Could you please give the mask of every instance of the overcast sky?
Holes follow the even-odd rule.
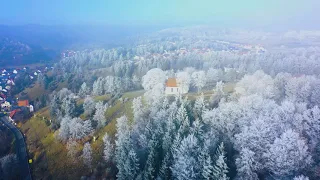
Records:
[[[219,27],[247,27],[270,28],[275,27],[293,29],[320,29],[320,0],[0,0],[0,24],[38,24],[53,25],[76,24],[85,24],[132,25],[184,25],[207,24],[215,25]]]

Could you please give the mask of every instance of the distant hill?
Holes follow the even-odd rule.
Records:
[[[30,64],[47,62],[51,60],[55,54],[53,51],[43,49],[43,48],[26,44],[16,40],[9,38],[0,38],[0,67],[7,66],[13,66]]]
[[[20,65],[44,62],[51,60],[58,60],[60,53],[66,50],[79,50],[88,49],[111,48],[128,44],[128,41],[132,41],[132,37],[162,29],[159,27],[129,26],[119,26],[97,25],[75,25],[55,26],[33,25],[16,25],[14,26],[0,25],[0,66],[15,65]]]

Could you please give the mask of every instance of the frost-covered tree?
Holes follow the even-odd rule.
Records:
[[[238,73],[237,73],[236,69],[232,68],[231,69],[225,70],[225,74],[224,77],[225,81],[230,82],[234,82],[237,78]]]
[[[197,157],[198,156],[200,151],[199,149],[199,145],[197,139],[192,135],[190,135],[185,138],[182,141],[180,145],[175,151],[173,155],[173,157],[174,161],[171,170],[172,168],[172,174],[175,179],[183,180],[190,179],[199,179],[201,175],[200,172],[200,167],[202,167],[198,164]]]
[[[100,101],[101,102],[96,103],[95,108],[95,113],[93,117],[93,120],[96,121],[97,125],[97,128],[100,128],[105,126],[106,124],[105,111],[106,113],[106,105],[102,105],[104,104]]]
[[[214,107],[216,107],[224,96],[225,96],[226,93],[224,91],[224,83],[222,81],[218,81],[220,82],[217,82],[215,88],[213,89],[214,93],[213,94],[210,98],[210,105]]]
[[[204,71],[195,71],[197,72],[193,72],[191,76],[192,78],[192,82],[193,86],[197,88],[198,89],[198,93],[206,84],[206,76]]]
[[[78,118],[74,118],[70,121],[69,125],[70,133],[70,137],[74,139],[78,139],[78,140],[83,138],[89,135],[93,132],[93,129],[90,121],[89,120],[83,121],[82,119]]]
[[[144,179],[154,179],[156,174],[155,173],[157,164],[156,160],[157,156],[157,141],[155,140],[155,136],[154,134],[151,140],[150,140],[148,144],[149,148],[149,154],[148,154],[146,163],[143,171],[143,175]]]
[[[314,106],[313,108],[305,110],[300,114],[299,113],[295,114],[295,120],[298,122],[296,126],[297,126],[297,130],[299,127],[301,132],[305,132],[309,140],[309,145],[312,149],[313,148],[317,147],[320,139],[319,136],[320,138],[320,110],[318,106]]]
[[[255,171],[260,168],[258,167],[259,162],[256,162],[254,158],[255,154],[255,153],[247,148],[243,148],[240,153],[239,158],[236,159],[236,163],[237,169],[238,174],[237,175],[239,179],[244,180],[258,180],[258,176]]]
[[[103,152],[104,156],[103,156],[105,161],[108,162],[112,161],[113,154],[114,148],[112,143],[111,142],[110,138],[107,133],[106,133],[103,138],[104,145],[104,149]]]
[[[135,179],[137,177],[139,169],[139,162],[136,153],[132,150],[130,150],[128,154],[128,156],[125,161],[124,168],[124,176],[120,175],[120,171],[117,175],[118,179],[122,180],[123,179]]]
[[[104,79],[101,77],[100,77],[95,81],[94,81],[93,85],[92,94],[95,95],[102,95],[104,90]]]
[[[320,106],[320,79],[318,79],[314,81],[311,85],[311,90],[312,92],[311,91],[310,101],[313,105],[317,105]]]
[[[85,97],[85,96],[90,94],[90,87],[88,86],[87,85],[85,82],[81,85],[78,95],[79,94],[80,97]]]
[[[0,173],[2,173],[3,173],[4,179],[20,179],[19,176],[19,168],[20,170],[18,159],[16,155],[14,154],[10,154],[5,156],[0,159],[0,166],[1,164]],[[2,172],[1,171],[2,169]]]
[[[75,141],[71,139],[67,142],[67,146],[68,154],[69,158],[74,162],[78,161],[77,160],[78,153],[80,148],[80,145]]]
[[[205,110],[205,105],[204,96],[202,92],[201,95],[198,97],[197,98],[194,105],[194,110],[198,117],[201,118],[202,118],[203,111]]]
[[[140,97],[134,98],[132,104],[132,108],[134,117],[134,121],[136,122],[140,120],[138,119],[144,118],[142,117],[144,113],[144,109],[141,96]]]
[[[59,130],[59,138],[64,141],[68,140],[70,138],[78,140],[83,138],[91,134],[93,131],[91,124],[91,122],[87,120],[88,121],[83,121],[83,120],[79,118],[75,118],[71,119],[71,118],[66,116],[66,117],[63,118],[61,122],[61,126]]]
[[[191,83],[191,78],[189,73],[182,71],[183,72],[179,72],[176,74],[177,82],[178,86],[180,87],[183,93],[187,93],[189,92],[189,88]]]
[[[145,90],[150,90],[154,88],[157,84],[164,84],[166,79],[165,72],[158,68],[155,68],[150,70],[142,77],[142,85]]]
[[[63,117],[61,123],[59,131],[59,138],[64,141],[68,140],[70,136],[70,132],[69,123],[71,122],[71,118],[67,116],[65,117]]]
[[[176,120],[175,118],[176,123],[179,128],[178,132],[182,135],[182,134],[186,134],[188,131],[190,127],[189,116],[188,118],[188,113],[185,107],[185,103],[182,103],[178,109],[176,113]]]
[[[266,74],[262,71],[256,71],[254,74],[250,75],[245,75],[237,84],[235,89],[235,93],[243,96],[255,94],[261,95],[263,97],[268,98],[272,98],[278,95],[278,91],[271,76],[270,76]]]
[[[66,98],[73,93],[68,89],[66,88],[62,88],[59,92],[58,90],[57,96],[61,102],[64,98]]]
[[[95,104],[94,100],[90,97],[86,97],[84,101],[83,107],[85,115],[89,116],[92,115],[95,109]]]
[[[207,180],[211,180],[215,178],[213,172],[213,165],[212,158],[211,158],[207,148],[204,148],[201,152],[199,158],[199,163],[201,163],[202,164],[201,169],[202,167],[201,172],[202,178]]]
[[[309,180],[309,178],[303,175],[299,175],[301,176],[296,176],[292,179],[295,180]]]
[[[303,76],[299,77],[294,77],[289,80],[286,85],[285,88],[286,97],[291,100],[293,101],[302,102],[309,102],[309,100],[311,93],[311,85],[314,80],[314,78],[309,76]]]
[[[88,142],[84,144],[82,155],[83,161],[86,166],[90,168],[92,167],[92,150],[91,146],[89,142]]]
[[[138,160],[135,151],[133,151],[130,138],[130,130],[127,117],[123,116],[119,118],[118,117],[116,126],[117,128],[116,138],[115,145],[116,143],[115,154],[115,159],[117,163],[118,172],[117,177],[119,179],[133,179],[137,176],[138,172]]]
[[[109,93],[114,94],[122,92],[125,88],[125,84],[122,83],[120,78],[112,76],[108,76],[104,78],[104,91],[105,93]]]
[[[222,143],[221,143],[218,148],[216,154],[216,160],[215,164],[213,168],[213,177],[214,175],[215,179],[223,180],[227,180],[229,179],[228,175],[227,177],[228,169],[226,162],[226,156],[224,148],[224,144]]]
[[[281,99],[285,97],[286,93],[285,87],[287,83],[292,77],[292,75],[288,73],[278,73],[274,79],[274,83],[277,88],[279,91],[278,98],[282,98]]]
[[[64,114],[67,116],[74,117],[76,112],[76,103],[75,99],[74,99],[72,94],[69,95],[63,99],[62,103],[62,107],[64,111]]]
[[[214,85],[215,84],[219,81],[221,81],[223,78],[223,71],[221,69],[217,69],[209,68],[206,74],[207,79],[207,83],[210,84]]]
[[[309,152],[308,147],[305,141],[299,135],[299,134],[290,129],[282,134],[280,138],[276,138],[273,144],[271,144],[269,150],[263,156],[267,159],[266,165],[268,169],[276,175],[281,176],[288,175],[292,175],[292,173],[297,172],[309,166],[311,162],[311,156]]]
[[[163,101],[163,100],[165,96],[164,89],[164,84],[160,83],[154,85],[152,89],[147,91],[144,95],[145,99],[149,105],[152,105],[153,107],[160,106]]]
[[[58,111],[60,111],[59,100],[57,96],[58,95],[54,95],[51,100],[50,105],[50,115],[52,118],[56,118],[58,114]]]

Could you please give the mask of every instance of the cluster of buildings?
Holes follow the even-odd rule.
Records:
[[[9,115],[10,119],[16,121],[21,121],[24,119],[34,111],[34,107],[30,104],[28,100],[20,100],[12,96],[11,91],[12,89],[16,84],[15,80],[19,73],[24,73],[24,77],[25,75],[29,76],[30,80],[31,80],[35,79],[38,75],[38,74],[42,72],[50,69],[47,67],[42,67],[34,69],[31,69],[27,67],[25,67],[20,69],[18,68],[11,68],[1,69],[0,72],[0,113],[6,114]]]
[[[231,43],[223,41],[215,41],[220,45],[225,47],[223,48],[219,47],[211,48],[189,48],[191,49],[185,48],[181,48],[171,51],[166,51],[165,49],[163,53],[145,53],[147,54],[143,56],[139,56],[135,55],[133,59],[136,61],[148,59],[158,59],[162,58],[164,59],[171,58],[175,58],[186,55],[191,53],[200,54],[204,54],[216,51],[219,51],[227,49],[230,51],[241,55],[250,53],[261,54],[266,52],[267,50],[263,47],[260,45],[251,45],[243,44]]]

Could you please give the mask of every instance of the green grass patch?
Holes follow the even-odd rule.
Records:
[[[44,179],[48,178],[57,179],[78,179],[88,171],[83,165],[80,160],[79,163],[73,164],[67,155],[67,150],[64,144],[57,140],[54,134],[45,123],[45,121],[41,118],[43,117],[41,113],[39,114],[37,113],[36,117],[32,118],[24,124],[22,125],[21,129],[26,135],[28,148],[32,159],[33,157],[34,162],[32,166],[34,175],[35,175],[36,179]],[[44,113],[48,110],[43,110],[40,112]]]
[[[84,167],[80,157],[77,163],[72,162],[67,155],[66,144],[63,143],[56,139],[55,134],[46,124],[46,120],[50,119],[49,106],[38,111],[32,118],[21,125],[21,130],[26,134],[28,147],[30,154],[34,161],[32,165],[33,173],[35,175],[35,179],[80,179],[80,177],[89,173],[87,168]],[[133,119],[132,104],[133,98],[143,95],[144,91],[135,91],[122,94],[122,98],[128,100],[125,102],[116,100],[114,105],[106,110],[105,115],[107,121],[107,125],[93,134],[97,138],[95,142],[90,141],[93,151],[93,164],[97,165],[98,163],[103,161],[103,137],[107,132],[113,141],[116,133],[116,119],[125,114],[131,122]],[[107,95],[94,97],[95,101],[105,101],[111,98],[108,94]],[[83,144],[84,141],[79,143]],[[82,145],[80,145],[80,146],[82,150]]]

